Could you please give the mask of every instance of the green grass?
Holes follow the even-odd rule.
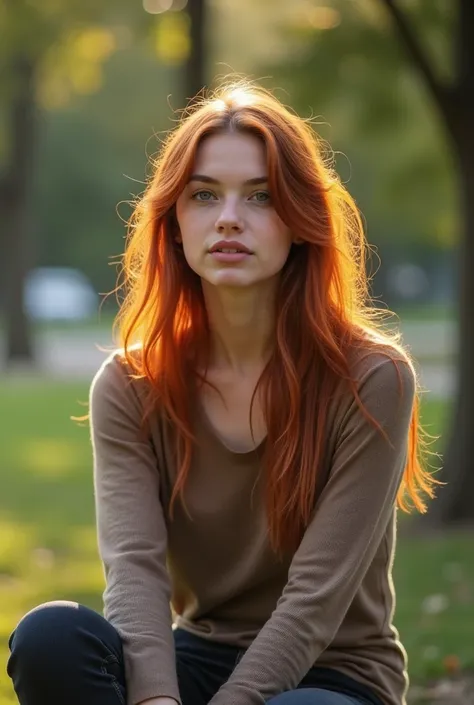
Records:
[[[395,623],[409,656],[409,670],[412,681],[423,681],[429,677],[442,675],[446,670],[446,664],[454,658],[463,669],[474,668],[474,644],[473,640],[474,606],[473,596],[474,580],[474,564],[472,560],[473,535],[459,535],[400,539],[394,571],[394,578],[397,594]]]
[[[51,332],[56,333],[60,332],[69,333],[93,333],[98,332],[110,334],[111,332],[115,316],[115,312],[113,308],[109,307],[107,309],[99,311],[94,315],[86,319],[78,320],[31,321],[31,330],[36,334],[42,334]],[[6,322],[0,314],[0,335],[4,335]]]
[[[450,304],[419,304],[415,305],[397,306],[395,312],[401,320],[412,321],[419,321],[423,322],[430,321],[438,321],[453,320],[457,315],[455,307]]]
[[[79,321],[41,321],[32,323],[33,332],[41,334],[51,332],[94,333],[98,331],[102,333],[110,334],[116,313],[116,308],[111,300],[107,305],[98,310],[96,314],[88,319]],[[398,321],[415,322],[426,322],[454,320],[457,314],[453,305],[433,304],[417,304],[415,305],[402,305],[392,309],[395,316],[391,323],[398,325]],[[0,314],[0,336],[4,332],[5,324]],[[387,308],[383,304],[381,308]]]
[[[0,444],[1,452],[0,541],[0,658],[4,665],[7,655],[7,636],[24,612],[40,602],[52,599],[74,599],[100,610],[103,585],[102,571],[97,555],[95,538],[91,463],[88,428],[71,421],[69,417],[84,414],[88,390],[87,385],[5,380],[0,383]],[[456,655],[465,666],[474,663],[474,642],[472,638],[474,573],[472,557],[472,537],[459,535],[426,539],[401,538],[395,568],[395,578],[398,594],[396,622],[409,652],[411,677],[418,680],[441,670],[446,657]],[[427,402],[422,417],[432,433],[440,433],[446,422],[447,409],[443,403]],[[3,665],[0,669],[0,705],[13,705],[15,699]],[[430,613],[426,606],[441,604],[449,600],[449,608],[437,614]]]
[[[72,422],[70,416],[84,414],[84,407],[77,403],[87,401],[87,385],[66,385],[26,382],[20,383],[2,383],[0,387],[0,442],[1,454],[0,541],[0,658],[3,665],[7,657],[6,638],[22,614],[36,604],[54,598],[75,599],[99,609],[103,579],[95,542],[91,466],[87,428]],[[0,705],[16,702],[2,664],[0,671]]]

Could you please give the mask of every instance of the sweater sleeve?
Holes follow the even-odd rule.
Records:
[[[338,441],[333,457],[328,481],[317,503],[313,517],[294,556],[289,570],[288,581],[273,613],[244,655],[228,680],[211,700],[209,705],[260,705],[273,696],[295,688],[334,638],[376,553],[391,516],[406,462],[408,430],[412,412],[414,393],[414,376],[408,364],[384,360],[369,372],[358,390],[364,407],[382,427],[389,440],[367,420],[355,401],[347,403],[339,422]]]
[[[117,630],[123,642],[128,704],[133,705],[151,697],[168,696],[180,701],[177,682],[170,602],[170,588],[166,565],[167,532],[159,494],[159,471],[152,445],[141,432],[142,405],[124,366],[113,356],[105,363],[93,381],[90,397],[91,426],[94,466],[94,482],[99,553],[104,566],[106,585],[104,596],[104,615]]]

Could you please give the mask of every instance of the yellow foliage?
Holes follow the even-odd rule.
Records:
[[[39,100],[45,109],[55,109],[63,107],[69,102],[73,94],[87,95],[96,92],[101,89],[103,78],[103,64],[117,48],[117,39],[114,32],[109,28],[90,26],[75,31],[64,38],[60,44],[52,46],[43,63],[42,80],[39,87]]]
[[[103,79],[101,67],[100,65],[89,63],[85,63],[81,64],[78,64],[71,73],[71,84],[77,93],[85,95],[96,92],[102,87]]]
[[[436,241],[438,245],[447,250],[452,249],[453,244],[457,244],[461,228],[461,224],[455,214],[450,208],[439,213],[434,226],[435,230],[434,235]]]
[[[23,553],[31,551],[35,544],[35,531],[30,525],[12,520],[5,519],[0,520],[0,537],[1,555],[0,574],[2,574],[8,564],[15,564],[18,556]],[[0,593],[3,586],[7,583],[4,575],[0,581]]]
[[[116,39],[111,30],[101,27],[90,27],[83,30],[76,35],[74,50],[78,59],[91,63],[103,61],[109,57],[116,48]]]
[[[30,438],[18,451],[21,458],[22,466],[30,472],[45,478],[54,479],[66,476],[70,474],[76,469],[77,463],[78,451],[77,446],[70,440],[66,440],[59,438]]]
[[[190,23],[189,16],[184,12],[174,12],[160,15],[157,21],[155,40],[155,46],[158,57],[165,63],[170,64],[182,64],[188,57],[191,49],[190,30]]]

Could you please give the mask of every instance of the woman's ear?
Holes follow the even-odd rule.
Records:
[[[292,243],[296,245],[300,245],[304,243],[305,241],[301,238],[297,236],[293,236],[292,241]]]

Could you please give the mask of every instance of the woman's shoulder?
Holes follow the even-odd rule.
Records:
[[[91,402],[97,401],[101,399],[123,403],[127,401],[132,404],[142,406],[148,390],[148,384],[146,380],[137,375],[131,363],[135,355],[138,359],[140,351],[134,348],[127,357],[123,349],[116,349],[106,358],[93,378],[90,389]]]
[[[347,354],[347,359],[351,381],[355,384],[358,390],[375,388],[380,393],[394,394],[403,389],[412,397],[416,389],[417,377],[412,360],[403,346],[396,341],[370,331],[363,336],[358,342],[350,347]]]
[[[343,429],[352,428],[365,428],[369,417],[375,420],[377,424],[383,427],[405,422],[411,416],[417,388],[416,373],[408,355],[401,346],[389,340],[370,336],[346,349],[346,358],[348,365],[349,379],[343,378],[328,407],[328,417],[334,433],[334,438],[338,438]]]

